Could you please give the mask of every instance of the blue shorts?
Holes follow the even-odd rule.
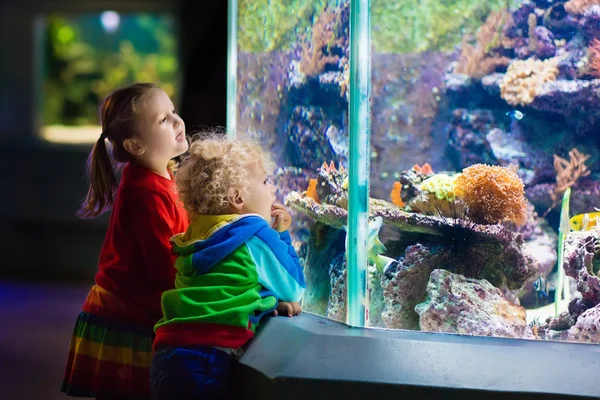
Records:
[[[229,385],[232,356],[226,352],[210,346],[200,346],[191,348],[166,348],[156,351],[153,357],[150,375],[152,399],[157,400],[212,399],[217,400],[229,399]]]

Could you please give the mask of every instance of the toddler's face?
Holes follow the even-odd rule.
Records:
[[[250,165],[248,170],[249,174],[248,190],[248,194],[243,196],[243,206],[241,210],[242,214],[254,213],[262,216],[265,220],[270,221],[271,219],[271,208],[276,199],[275,195],[276,189],[274,185],[269,180],[266,172],[262,163],[257,162]]]

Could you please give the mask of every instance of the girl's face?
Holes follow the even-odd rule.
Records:
[[[271,208],[276,199],[275,195],[276,189],[274,185],[268,180],[268,176],[261,162],[257,162],[250,165],[248,171],[248,193],[242,196],[243,204],[240,211],[241,214],[253,213],[262,216],[266,221],[271,221]]]
[[[185,133],[185,125],[183,121],[176,112],[173,103],[166,93],[160,89],[152,89],[147,97],[143,102],[138,120],[137,128],[137,134],[135,138],[136,143],[140,150],[139,154],[133,154],[143,163],[150,167],[164,168],[169,160],[186,152],[189,146]]]

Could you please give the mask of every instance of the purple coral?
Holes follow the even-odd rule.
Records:
[[[523,36],[528,34],[529,25],[528,20],[530,14],[534,13],[535,9],[533,5],[527,3],[522,5],[517,10],[512,13],[513,20],[515,29],[510,32],[512,37]]]
[[[577,283],[577,289],[582,295],[583,299],[589,300],[596,304],[600,303],[600,277],[597,276],[594,270],[594,265],[593,261],[595,253],[595,248],[598,238],[595,232],[582,232],[576,231],[570,233],[565,240],[564,260],[563,264],[566,275],[576,279]]]
[[[553,57],[556,52],[556,46],[554,40],[555,40],[554,36],[552,32],[546,28],[542,26],[537,26],[535,29],[535,33],[537,40],[536,53],[541,59]]]
[[[584,16],[580,22],[581,29],[585,37],[589,40],[596,38],[600,38],[600,5],[594,5],[585,10]]]

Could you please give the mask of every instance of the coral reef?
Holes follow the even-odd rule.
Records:
[[[499,10],[489,14],[485,22],[478,31],[476,36],[477,42],[475,46],[469,44],[466,36],[463,38],[462,51],[455,69],[455,73],[462,74],[477,78],[487,75],[497,70],[498,67],[505,67],[510,63],[510,58],[500,55],[496,50],[499,48],[510,48],[512,44],[511,40],[504,35],[504,29],[509,28],[513,23],[511,14],[503,10]]]
[[[462,216],[463,204],[456,199],[454,188],[456,177],[441,173],[432,176],[424,180],[419,186],[419,192],[417,196],[411,199],[408,205],[408,210],[421,213],[427,215],[451,216],[453,212],[458,213]]]
[[[347,266],[345,256],[344,254],[340,254],[332,260],[329,270],[331,292],[328,299],[328,304],[326,313],[327,317],[337,321],[344,322],[346,321],[347,306]]]
[[[428,261],[432,258],[429,250],[420,244],[416,244],[407,248],[404,255],[398,260],[398,264],[385,271],[381,278],[381,285],[383,289],[383,297],[386,304],[382,316],[387,328],[419,330],[419,317],[414,309],[417,304],[423,302],[427,296],[425,291],[429,277],[434,268]]]
[[[526,322],[526,314],[525,309],[508,301],[499,289],[495,288],[485,280],[470,279],[444,270],[436,269],[431,274],[427,288],[427,299],[415,307],[415,311],[419,314],[419,325],[422,331],[442,332],[486,336],[499,336],[515,338],[534,338]]]
[[[578,179],[589,175],[590,173],[585,163],[590,156],[583,154],[575,148],[569,151],[569,160],[562,158],[555,154],[554,155],[554,167],[556,171],[556,185],[554,189],[551,193],[552,204],[552,208],[558,204],[559,200],[566,189],[574,186]]]
[[[584,14],[586,10],[590,7],[594,5],[600,5],[600,1],[596,0],[568,0],[564,5],[566,11],[572,14]]]
[[[381,238],[386,256],[396,259],[385,270],[369,268],[369,320],[373,326],[529,338],[521,307],[539,307],[533,281],[547,277],[552,291],[556,252],[557,201],[566,187],[571,187],[571,215],[593,211],[600,193],[597,132],[600,127],[600,38],[600,3],[580,0],[565,3],[547,0],[522,2],[516,7],[499,0],[484,3],[459,0],[446,4],[384,0],[372,8],[373,33],[370,158],[370,222],[380,216],[385,223]],[[348,199],[347,184],[349,90],[348,1],[319,0],[309,5],[291,0],[286,15],[279,5],[261,20],[257,18],[266,2],[242,2],[251,29],[238,37],[238,129],[270,149],[280,169],[274,180],[294,213],[295,245],[305,266],[308,286],[304,309],[344,321],[347,308],[345,250]],[[598,302],[580,294],[564,315],[536,328],[533,337],[594,341],[593,327],[598,325]],[[566,154],[573,148],[588,156],[583,167]],[[444,298],[440,293],[442,286],[463,298]],[[598,288],[578,282],[583,292],[592,293]],[[594,283],[595,262],[587,279]],[[479,294],[491,304],[477,304]],[[454,314],[464,308],[467,319]],[[548,219],[537,216],[550,208]],[[417,167],[427,161],[433,170]],[[420,303],[423,321],[414,309]],[[496,172],[475,174],[477,168]],[[276,13],[281,21],[271,20]],[[436,289],[428,292],[428,283]]]
[[[527,217],[523,183],[515,172],[504,167],[476,164],[463,170],[455,180],[455,192],[457,196],[465,201],[467,205],[469,218],[474,222],[486,224],[494,224],[508,220],[520,225],[525,224]]]
[[[567,310],[555,318],[549,318],[539,327],[543,337],[547,339],[600,343],[599,327],[600,323],[600,260],[595,260],[600,248],[600,230],[591,230],[593,231],[581,232],[576,231],[568,234],[565,243],[563,266],[566,275],[575,279],[579,296],[572,300]]]
[[[588,232],[580,232],[576,231],[568,234],[565,240],[564,261],[564,269],[566,275],[576,279],[577,283],[577,290],[580,292],[583,299],[592,301],[597,304],[600,303],[600,277],[598,273],[598,266],[594,262],[594,258],[596,254],[596,246],[600,239],[600,231],[593,230]]]
[[[538,267],[537,262],[523,252],[523,238],[521,234],[515,233],[500,225],[474,225],[469,227],[473,232],[474,240],[486,244],[486,257],[468,261],[472,264],[476,262],[482,264],[476,270],[481,272],[472,278],[487,279],[496,287],[506,286],[512,289],[520,289],[525,282],[536,274]],[[402,233],[419,232],[435,234],[445,227],[451,227],[462,222],[419,214],[404,212],[389,203],[371,199],[370,218],[381,217],[385,223],[394,227]],[[299,212],[307,215],[319,222],[334,227],[343,227],[347,218],[347,211],[337,206],[315,203],[312,199],[305,197],[298,193],[292,192],[286,198],[286,205]],[[438,264],[437,268],[443,267]]]
[[[594,38],[589,48],[589,66],[590,74],[596,78],[600,78],[600,40]]]
[[[514,61],[510,64],[504,77],[500,85],[500,94],[502,98],[512,105],[529,105],[541,91],[544,84],[556,80],[558,72],[557,65],[558,60],[553,59],[542,61],[531,58],[525,60],[518,60]]]
[[[493,287],[493,292],[483,297],[493,298],[500,289],[514,292],[522,287],[538,273],[538,263],[527,253],[534,250],[525,246],[524,235],[531,241],[543,235],[536,231],[535,214],[531,206],[525,208],[527,223],[517,229],[515,222],[505,222],[507,227],[500,225],[479,225],[454,218],[438,217],[406,212],[386,201],[370,199],[370,220],[375,221],[380,217],[389,228],[399,233],[400,241],[388,241],[388,254],[398,254],[397,260],[388,264],[381,272],[373,271],[369,274],[372,299],[369,306],[371,324],[391,328],[420,329],[419,316],[414,307],[426,301],[427,287],[432,271],[445,268],[450,273],[460,272],[465,275],[462,279],[479,279],[486,291]],[[311,286],[311,293],[305,300],[307,309],[324,313],[338,321],[345,317],[347,296],[345,289],[346,272],[340,236],[347,219],[347,171],[330,163],[317,168],[316,189],[320,204],[304,193],[291,192],[286,198],[286,205],[314,220],[308,243],[306,276]],[[402,174],[407,187],[406,197],[411,203],[428,189],[432,194],[432,202],[453,198],[454,178],[445,174],[432,174],[431,168],[415,166]],[[453,251],[453,240],[466,241]],[[506,317],[503,313],[489,317],[494,321]],[[427,329],[436,330],[444,327],[433,328],[430,321]],[[381,245],[376,251],[387,251]],[[318,242],[329,244],[323,248]],[[466,280],[458,286],[466,286]],[[483,334],[475,329],[474,333]]]
[[[572,189],[571,194],[570,205],[571,215],[575,215],[592,212],[598,205],[598,196],[600,196],[600,181],[589,179],[581,179]],[[555,184],[549,183],[537,184],[526,189],[526,196],[542,213],[553,207],[553,201],[550,194],[555,190]]]
[[[318,17],[312,28],[311,40],[302,44],[302,57],[299,65],[300,71],[308,77],[314,77],[318,76],[325,71],[327,65],[332,64],[337,65],[344,54],[347,57],[349,34],[349,3],[344,2],[341,8],[326,8]]]
[[[598,306],[588,309],[578,316],[576,323],[568,331],[567,336],[567,340],[570,341],[586,343],[591,343],[600,344],[600,329],[597,328],[600,326],[600,306]]]

